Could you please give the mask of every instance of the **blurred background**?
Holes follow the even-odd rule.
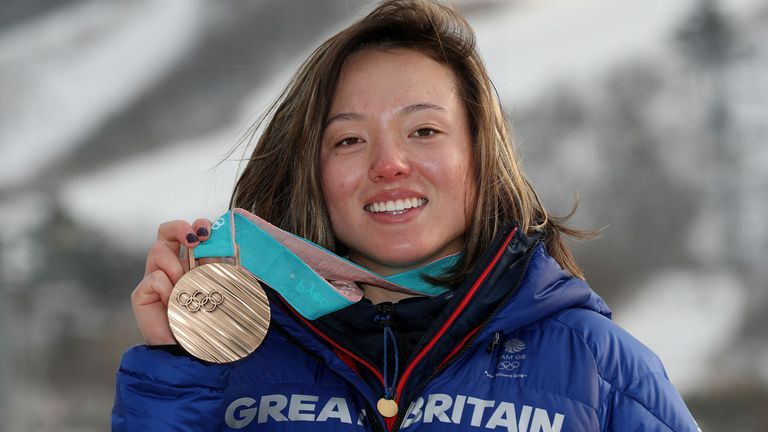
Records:
[[[144,259],[161,221],[214,216],[224,213],[245,149],[240,138],[286,83],[296,66],[323,40],[370,9],[370,1],[338,0],[4,0],[0,6],[0,296],[0,431],[107,431],[120,353],[141,340],[132,317],[128,295],[143,276]],[[704,431],[768,431],[768,179],[768,0],[460,0],[455,3],[475,27],[481,52],[516,131],[525,167],[545,202],[554,213],[566,214],[578,195],[581,203],[573,224],[584,229],[608,226],[602,239],[573,245],[592,285],[614,308],[614,319],[658,353]]]

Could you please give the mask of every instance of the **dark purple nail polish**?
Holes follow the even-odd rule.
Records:
[[[205,237],[209,235],[208,231],[205,227],[202,227],[198,228],[196,233],[198,237]]]
[[[190,243],[195,243],[199,241],[198,237],[194,234],[192,233],[190,233],[186,236],[186,240]]]

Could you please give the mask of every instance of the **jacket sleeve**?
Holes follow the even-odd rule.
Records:
[[[123,355],[116,380],[116,393],[112,413],[112,431],[178,430],[182,431],[217,430],[223,427],[223,397],[228,375],[228,366],[204,363],[187,355],[164,349],[152,348],[145,346],[134,346]]]
[[[613,388],[607,400],[608,418],[603,430],[608,431],[623,431],[696,432],[700,430],[679,394],[664,373],[653,372],[645,375],[626,385],[623,389]]]

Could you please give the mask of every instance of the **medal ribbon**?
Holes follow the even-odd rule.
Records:
[[[313,320],[346,307],[360,300],[364,292],[355,283],[362,283],[410,294],[434,296],[446,292],[445,288],[427,283],[421,280],[420,274],[438,274],[454,264],[459,257],[455,255],[432,263],[422,268],[386,277],[382,277],[335,254],[310,241],[285,231],[242,209],[232,209],[213,223],[211,237],[195,248],[195,258],[216,257],[235,257],[235,242],[239,250],[241,265],[270,287],[278,292],[294,309],[307,319]]]

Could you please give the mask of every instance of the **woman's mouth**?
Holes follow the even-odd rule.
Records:
[[[384,213],[392,215],[400,215],[406,213],[409,209],[421,207],[429,201],[425,198],[418,198],[414,197],[412,198],[408,198],[376,202],[364,206],[365,210],[372,213]]]

